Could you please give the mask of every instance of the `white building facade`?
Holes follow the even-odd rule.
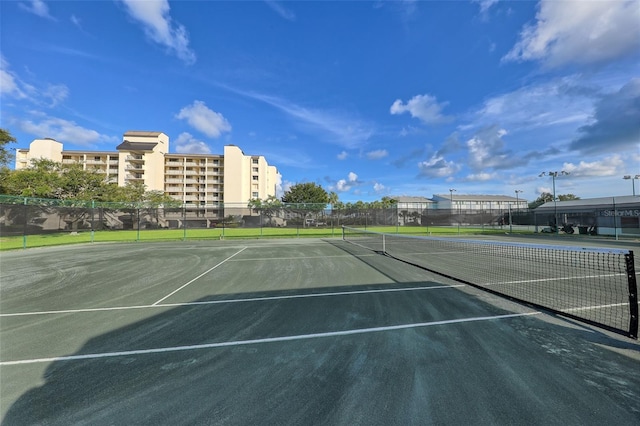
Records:
[[[198,207],[223,203],[247,205],[249,200],[255,198],[265,199],[275,195],[280,178],[277,168],[269,164],[262,155],[245,155],[240,148],[234,145],[225,145],[223,154],[189,154],[169,153],[169,137],[161,132],[139,131],[128,131],[123,136],[123,142],[116,147],[116,151],[64,151],[62,143],[49,138],[37,139],[31,142],[29,149],[16,149],[16,170],[29,167],[34,159],[47,159],[65,164],[81,164],[85,170],[93,170],[104,175],[106,181],[116,183],[121,187],[131,183],[141,183],[149,190],[161,191],[188,206]]]

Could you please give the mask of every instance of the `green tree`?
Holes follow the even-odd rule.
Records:
[[[561,194],[563,195],[558,195],[558,200],[561,201],[565,201],[578,200],[581,198],[572,194]]]
[[[247,206],[255,212],[264,216],[268,218],[268,223],[271,224],[272,218],[274,216],[282,209],[282,202],[272,195],[271,195],[264,201],[259,198],[255,199],[251,199]]]
[[[538,198],[529,204],[529,209],[534,209],[545,203],[549,202],[553,202],[553,194],[547,192],[543,192]],[[564,201],[577,200],[581,198],[573,194],[561,194],[557,196],[557,201]]]
[[[321,186],[314,183],[302,183],[292,186],[283,196],[281,201],[285,203],[308,204],[321,204],[326,205],[329,201],[329,194]]]
[[[282,196],[282,202],[286,204],[286,208],[290,211],[296,213],[302,221],[303,226],[307,225],[306,217],[310,215],[315,219],[318,213],[326,208],[326,206],[329,202],[329,195],[322,187],[314,183],[301,183],[293,186]]]
[[[60,165],[50,160],[42,159],[32,161],[31,167],[15,171],[11,171],[6,176],[3,186],[6,194],[26,197],[45,198],[57,198],[58,190],[60,186]]]
[[[13,160],[13,156],[12,149],[7,147],[8,144],[17,142],[16,140],[8,130],[0,128],[0,167],[7,167],[9,163]]]

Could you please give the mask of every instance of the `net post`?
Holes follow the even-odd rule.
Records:
[[[633,251],[629,251],[629,253],[625,255],[626,269],[629,291],[630,318],[629,327],[629,337],[637,339],[638,337],[638,326],[639,318],[637,286],[634,263],[634,255]]]
[[[385,255],[387,253],[386,250],[386,235],[384,234],[382,234],[382,251]]]
[[[343,225],[341,226],[342,234],[342,239],[343,241],[346,240],[345,235],[345,226]]]

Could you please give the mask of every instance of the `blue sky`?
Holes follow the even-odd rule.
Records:
[[[126,130],[161,130],[170,136],[171,152],[222,154],[224,144],[238,144],[246,154],[264,155],[281,173],[281,191],[296,183],[314,182],[339,195],[341,201],[373,201],[385,196],[431,196],[435,194],[505,194],[533,200],[543,191],[551,192],[551,178],[538,176],[544,171],[566,171],[571,174],[556,180],[558,194],[572,193],[582,198],[631,194],[632,184],[622,176],[640,174],[640,1],[323,1],[22,1],[0,1],[1,91],[1,127],[9,129],[18,140],[17,148],[26,148],[35,137],[53,137],[68,149],[114,150]]]

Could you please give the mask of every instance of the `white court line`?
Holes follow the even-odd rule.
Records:
[[[497,285],[506,284],[520,284],[525,283],[544,282],[553,281],[570,280],[577,279],[600,278],[618,276],[624,276],[627,274],[621,273],[614,274],[610,274],[592,275],[582,276],[564,277],[542,278],[543,279],[523,280],[512,281],[498,282],[494,282],[479,284],[485,286]]]
[[[154,303],[153,305],[157,305],[161,302],[184,288],[195,281],[226,262],[242,252],[249,247],[244,247],[237,252],[206,271],[196,277],[185,284]]]
[[[596,305],[585,307],[580,307],[564,309],[560,310],[563,312],[570,312],[587,310],[598,309],[613,307],[620,306],[629,306],[629,303],[614,303],[616,304]]]
[[[114,357],[152,354],[217,348],[256,344],[292,341],[318,338],[342,336],[399,330],[432,326],[512,318],[540,314],[535,312],[479,317],[440,321],[406,324],[358,329],[329,332],[286,336],[257,339],[182,346],[137,350],[88,354],[10,361],[1,361],[0,366],[6,366],[65,361],[95,359]]]
[[[67,310],[28,312],[0,314],[0,317],[33,316],[36,315],[81,313],[109,311],[139,309],[176,307],[235,303],[261,301],[280,300],[289,299],[334,296],[353,295],[375,293],[395,292],[425,290],[464,287],[464,284],[448,285],[424,287],[399,288],[368,290],[358,290],[341,292],[319,293],[263,297],[236,299],[190,302],[166,304],[141,305],[97,308],[90,308]]]

